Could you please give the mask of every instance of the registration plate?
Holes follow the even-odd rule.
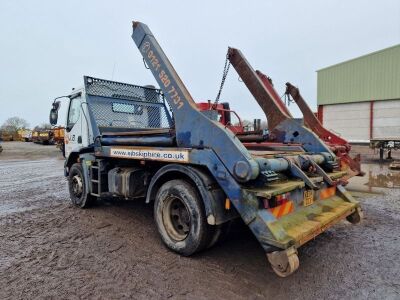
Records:
[[[314,195],[313,190],[306,190],[304,193],[304,197],[303,202],[304,206],[308,206],[313,204],[314,199]]]

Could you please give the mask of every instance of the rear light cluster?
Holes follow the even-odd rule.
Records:
[[[321,190],[320,193],[320,198],[321,200],[326,199],[332,197],[336,194],[336,186],[331,186],[333,187],[329,187]]]
[[[273,208],[281,205],[290,201],[289,196],[290,198],[290,193],[285,193],[273,197],[269,199],[265,198],[262,199],[263,201],[264,208],[267,209]]]

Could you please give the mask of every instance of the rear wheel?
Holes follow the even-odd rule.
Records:
[[[96,198],[89,194],[88,188],[85,184],[82,167],[80,163],[76,163],[71,166],[69,173],[68,182],[70,197],[73,204],[81,208],[86,208],[90,206],[94,203]]]
[[[203,203],[201,198],[195,187],[185,180],[171,180],[162,185],[157,194],[154,206],[154,216],[157,227],[163,241],[167,247],[176,252],[183,255],[188,256],[202,250],[209,245],[211,238],[213,234],[214,228],[207,223]]]

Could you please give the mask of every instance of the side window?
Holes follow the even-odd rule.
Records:
[[[80,115],[81,105],[80,97],[76,98],[75,98],[71,101],[69,109],[68,116],[67,126],[71,128],[78,120]]]

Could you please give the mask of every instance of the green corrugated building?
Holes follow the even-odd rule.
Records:
[[[369,142],[371,138],[390,137],[400,137],[400,44],[331,66],[317,71],[317,92],[318,114],[325,127],[338,133],[347,139],[354,142]]]

